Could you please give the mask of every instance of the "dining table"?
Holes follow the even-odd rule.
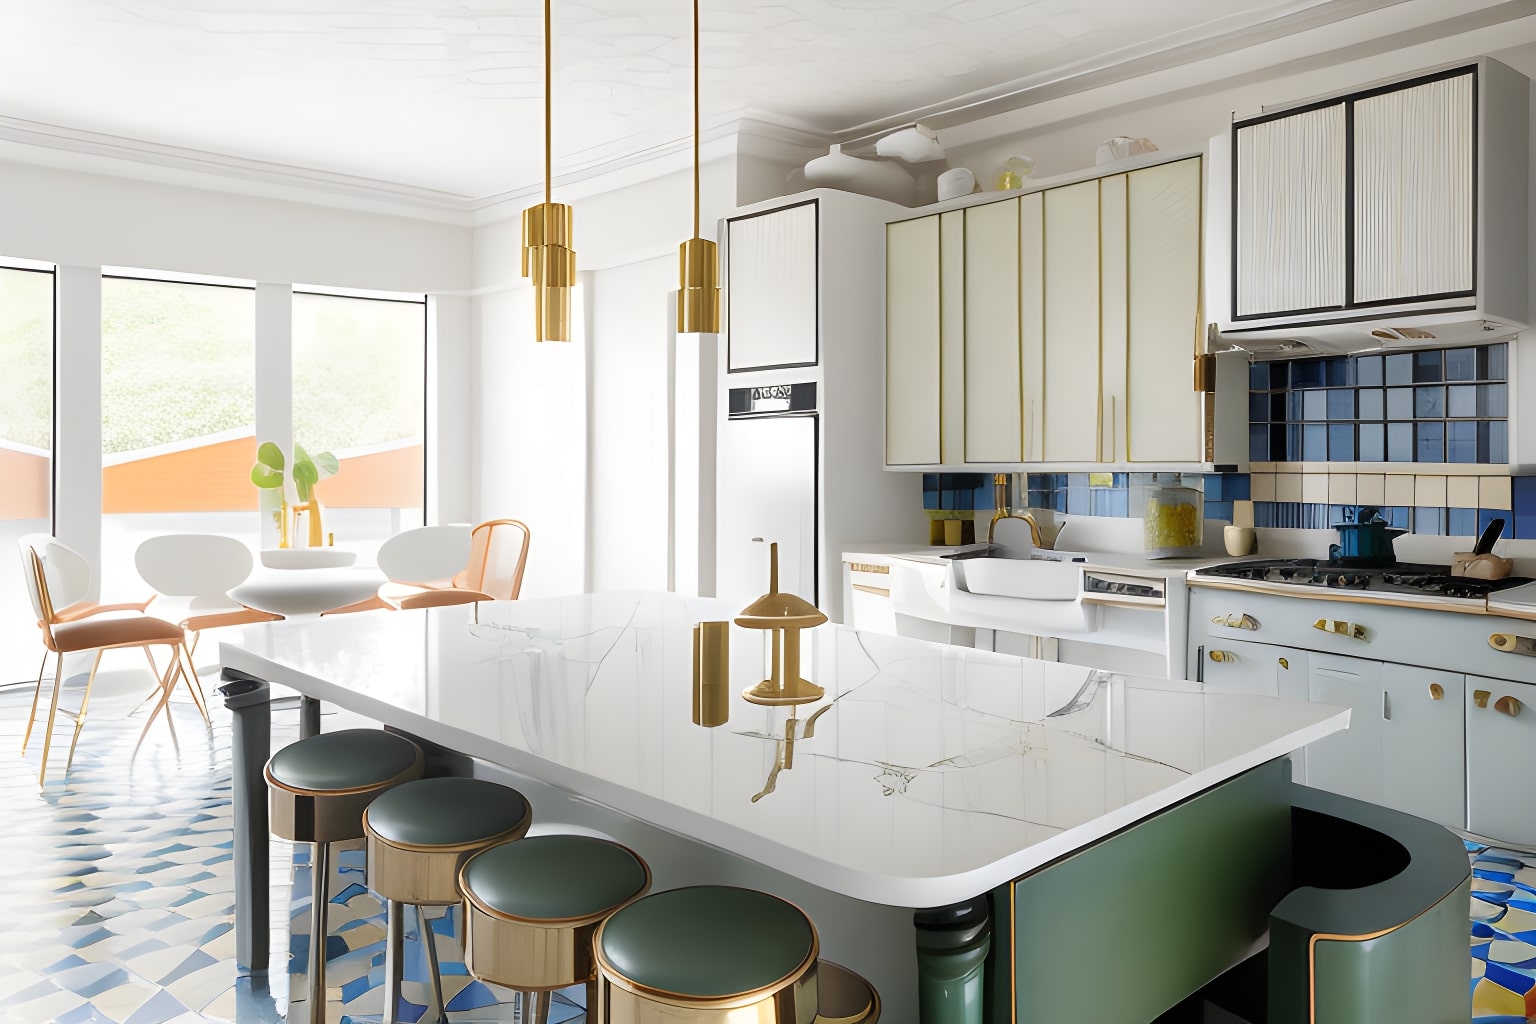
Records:
[[[726,695],[717,718],[697,713],[696,624],[734,620],[738,610],[715,599],[657,592],[622,592],[266,623],[246,628],[219,647],[225,678],[277,684],[455,753],[459,771],[507,780],[528,793],[539,827],[588,829],[620,838],[651,860],[657,887],[725,880],[777,893],[805,908],[820,932],[823,955],[865,975],[880,991],[893,1024],[1135,1018],[1142,1008],[1181,998],[1252,952],[1284,887],[1277,859],[1290,822],[1288,753],[1347,726],[1347,709],[865,632],[831,623],[807,630],[801,642],[804,674],[825,692],[811,704],[764,705],[746,697],[770,672],[770,632],[729,626]],[[1137,958],[1130,1010],[1075,1016],[1118,951]],[[246,753],[244,786],[259,793],[261,753]],[[236,915],[244,935],[267,926]],[[236,885],[268,885],[260,872]]]

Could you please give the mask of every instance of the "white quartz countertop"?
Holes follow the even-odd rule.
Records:
[[[750,705],[738,694],[764,677],[765,634],[732,626],[729,722],[712,729],[692,724],[692,625],[736,613],[713,600],[666,594],[617,593],[402,612],[375,612],[250,627],[220,648],[224,666],[289,687],[543,781],[605,806],[856,898],[904,907],[940,906],[986,892],[1246,771],[1347,726],[1348,712],[1340,708],[1117,674],[822,625],[805,636],[804,675],[827,689],[824,700],[796,709]],[[791,765],[774,773],[788,735],[796,736]]]

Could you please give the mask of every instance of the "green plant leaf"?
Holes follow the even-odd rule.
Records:
[[[257,460],[259,464],[281,472],[285,467],[285,460],[282,450],[272,441],[264,442],[258,447]]]
[[[292,477],[301,502],[311,501],[312,489],[319,479],[319,474],[313,462],[306,458],[300,460],[296,459],[292,472]]]
[[[269,489],[282,487],[284,478],[281,471],[277,471],[259,462],[252,467],[251,474],[252,483],[259,488]]]
[[[323,479],[337,473],[339,469],[339,460],[331,451],[326,451],[314,456],[312,461],[318,471],[319,479]]]

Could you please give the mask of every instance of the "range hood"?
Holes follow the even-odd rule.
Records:
[[[1287,325],[1249,328],[1245,325],[1210,325],[1207,351],[1242,351],[1259,361],[1299,358],[1314,356],[1409,350],[1419,348],[1443,348],[1489,343],[1509,339],[1525,328],[1522,323],[1473,316],[1465,311],[1453,313],[1406,315],[1330,324]]]

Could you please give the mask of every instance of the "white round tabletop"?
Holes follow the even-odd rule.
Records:
[[[258,570],[246,581],[229,592],[233,599],[248,607],[285,616],[319,613],[365,600],[374,595],[386,579],[376,568],[321,568],[302,570]]]
[[[332,547],[315,547],[311,548],[289,548],[265,549],[260,552],[260,559],[263,566],[272,569],[310,569],[346,567],[354,564],[357,556],[355,551]]]

